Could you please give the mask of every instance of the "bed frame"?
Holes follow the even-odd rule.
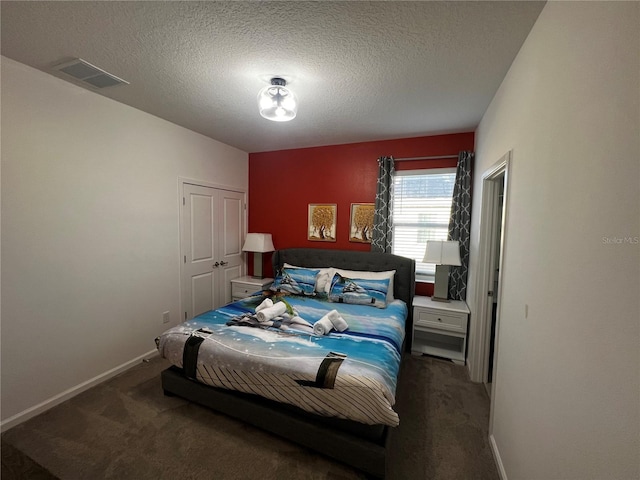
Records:
[[[160,374],[165,395],[176,395],[236,418],[343,462],[378,478],[384,478],[387,446],[389,442],[390,427],[382,425],[365,425],[357,422],[314,415],[293,406],[282,404],[253,395],[212,387],[187,379],[180,368],[171,367]],[[410,339],[412,328],[412,303],[415,287],[415,260],[389,254],[366,252],[301,248],[278,250],[273,254],[272,261],[275,273],[284,263],[305,267],[333,267],[354,270],[381,271],[396,270],[394,281],[394,297],[406,301],[409,312],[406,327],[405,339]],[[405,341],[404,351],[410,351],[409,341]]]

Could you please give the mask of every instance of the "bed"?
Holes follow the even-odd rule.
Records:
[[[378,478],[384,478],[387,446],[391,431],[399,420],[393,408],[402,354],[410,348],[405,341],[410,338],[415,265],[413,260],[388,254],[320,249],[296,248],[276,251],[272,259],[276,280],[272,291],[260,292],[197,317],[165,332],[157,339],[158,351],[174,365],[162,373],[162,385],[166,394],[179,396],[247,422],[339,460]],[[266,314],[277,307],[287,310],[272,319]],[[330,333],[322,335],[319,326],[325,322]],[[369,277],[361,272],[380,272]],[[338,325],[326,322],[338,319]],[[260,318],[256,308],[262,309]]]

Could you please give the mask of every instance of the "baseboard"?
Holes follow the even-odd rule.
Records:
[[[508,478],[496,443],[493,435],[491,434],[489,437],[490,445],[492,453],[493,454],[497,469],[501,480],[508,480]]]
[[[478,382],[474,382],[473,377],[473,372],[472,365],[470,360],[470,356],[469,355],[466,359],[466,367],[469,379],[476,384]]]
[[[3,432],[19,424],[24,422],[37,415],[81,393],[98,384],[103,382],[136,365],[144,359],[157,355],[158,351],[154,349],[150,351],[86,381],[69,389],[19,413],[12,416],[7,419],[0,422],[0,432]]]

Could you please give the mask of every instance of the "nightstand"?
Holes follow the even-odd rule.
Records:
[[[470,312],[467,304],[463,301],[452,300],[448,302],[433,301],[431,297],[421,296],[415,296],[413,303],[413,317],[412,354],[416,355],[427,354],[449,359],[460,365],[464,365],[467,334],[468,317]]]
[[[255,278],[251,276],[244,276],[231,280],[231,286],[232,300],[235,301],[248,296],[252,294],[269,288],[273,281],[273,278]]]

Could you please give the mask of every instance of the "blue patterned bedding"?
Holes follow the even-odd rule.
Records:
[[[334,308],[348,324],[349,329],[341,333],[334,330],[329,335],[319,336],[293,328],[285,330],[274,328],[263,329],[226,324],[233,319],[252,312],[265,297],[259,294],[210,311],[165,332],[158,339],[158,350],[162,356],[178,367],[183,367],[183,353],[186,340],[193,335],[203,337],[197,357],[197,379],[205,384],[256,394],[277,401],[292,404],[315,414],[349,419],[368,424],[398,425],[398,417],[393,408],[405,332],[406,304],[400,300],[395,300],[382,309],[366,305],[335,303],[313,297],[287,295],[284,300],[304,319],[313,324]],[[334,378],[323,384],[318,379],[333,368]]]

